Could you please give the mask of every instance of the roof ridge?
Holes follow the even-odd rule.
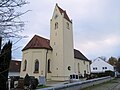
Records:
[[[35,34],[33,37],[37,36],[37,37],[47,40],[51,41],[50,40],[41,36]]]

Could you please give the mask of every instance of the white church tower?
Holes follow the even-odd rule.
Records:
[[[68,80],[69,76],[69,75],[74,73],[74,53],[73,49],[74,51],[73,44],[73,33],[72,20],[70,20],[66,12],[62,9],[56,4],[52,18],[50,22],[50,45],[53,49],[52,54],[52,79],[55,80],[59,79],[60,80]]]

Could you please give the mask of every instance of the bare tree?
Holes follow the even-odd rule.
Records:
[[[23,21],[20,20],[20,16],[24,14],[30,10],[23,12],[19,12],[19,10],[18,9],[22,7],[24,5],[28,3],[28,2],[25,1],[27,0],[0,0],[0,78],[1,76],[0,81],[0,90],[7,90],[6,87],[6,83],[8,76],[8,72],[9,66],[11,59],[11,53],[12,43],[8,42],[10,44],[5,44],[2,49],[1,51],[2,38],[3,40],[5,39],[16,38],[20,38],[18,39],[25,37],[19,34],[19,33],[23,31],[24,29],[24,25],[25,25]],[[7,49],[8,48],[10,49]]]
[[[24,30],[24,22],[20,20],[20,16],[24,14],[30,10],[23,12],[19,12],[19,11],[18,9],[22,7],[24,5],[28,3],[28,2],[25,1],[27,0],[0,0],[0,39],[2,36],[2,39],[18,38],[22,38],[25,36],[20,36],[22,35],[18,34]]]

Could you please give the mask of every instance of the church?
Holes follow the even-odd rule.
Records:
[[[35,35],[23,49],[22,52],[22,62],[21,66],[20,77],[26,77],[24,76],[28,73],[31,76],[36,76],[34,77],[39,78],[39,76],[45,76],[46,80],[53,80],[62,81],[69,80],[69,76],[72,74],[82,75],[83,76],[86,74],[90,74],[90,63],[91,61],[86,58],[79,50],[74,49],[73,40],[73,28],[72,19],[71,21],[66,12],[66,11],[61,8],[56,4],[53,14],[52,18],[50,21],[50,40],[47,39],[38,35]]]

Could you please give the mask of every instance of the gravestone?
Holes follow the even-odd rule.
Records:
[[[39,85],[46,85],[46,83],[45,76],[39,76]]]

